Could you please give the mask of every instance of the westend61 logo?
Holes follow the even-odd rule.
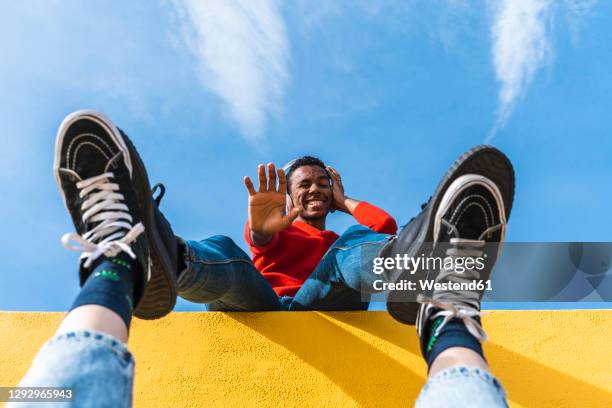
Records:
[[[413,274],[418,270],[424,271],[441,270],[453,270],[458,273],[463,273],[467,270],[476,270],[480,271],[484,269],[486,255],[482,257],[435,257],[422,255],[418,257],[410,257],[405,254],[403,256],[398,254],[394,257],[376,257],[373,261],[373,272],[379,275],[387,271],[399,271],[406,270]]]
[[[434,277],[429,279],[418,279],[418,284],[414,281],[403,279],[396,282],[390,282],[380,279],[373,282],[373,291],[407,291],[414,292],[438,290],[469,291],[492,291],[491,281],[487,280],[467,278],[471,274],[466,274],[466,280],[461,282],[451,281],[437,282],[435,276],[441,271],[452,271],[462,275],[467,271],[482,271],[485,267],[485,261],[486,255],[479,257],[445,257],[427,256],[411,257],[399,254],[394,257],[376,257],[373,261],[373,272],[378,275],[386,272],[407,271],[413,276],[417,271],[422,272],[435,271]]]

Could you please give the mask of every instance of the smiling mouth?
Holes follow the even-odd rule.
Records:
[[[310,199],[312,200],[307,200],[304,202],[306,207],[307,206],[311,207],[314,206],[321,206],[325,204],[325,201],[316,199],[318,200]]]

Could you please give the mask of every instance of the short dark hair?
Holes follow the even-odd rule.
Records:
[[[291,165],[286,172],[287,183],[288,187],[288,193],[290,189],[290,179],[291,175],[294,171],[300,167],[305,166],[318,166],[322,168],[329,177],[326,167],[325,163],[317,157],[307,155],[302,157],[295,160]]]

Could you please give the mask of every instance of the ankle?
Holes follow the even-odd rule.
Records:
[[[139,299],[135,297],[135,277],[140,276],[139,264],[126,254],[121,253],[114,257],[107,257],[101,256],[96,262],[92,271],[87,278],[79,294],[74,301],[70,311],[80,317],[83,312],[75,313],[80,309],[87,306],[97,306],[107,310],[120,318],[126,328],[130,326],[133,310]],[[83,319],[77,319],[77,322],[86,322],[89,318],[94,320],[103,314],[98,308],[94,308],[98,313],[86,313]]]
[[[462,365],[462,358],[468,359],[470,356],[477,355],[486,368],[486,362],[481,343],[478,339],[471,334],[465,325],[462,320],[455,318],[442,325],[443,317],[439,317],[428,322],[428,326],[425,332],[427,341],[422,351],[423,355],[431,372],[435,365],[438,372],[441,367],[445,368],[451,365]],[[474,359],[474,363],[479,362]],[[460,351],[466,351],[462,354]]]
[[[450,347],[438,354],[429,368],[429,377],[433,376],[439,372],[452,367],[474,367],[485,371],[489,371],[488,365],[481,355],[471,349],[460,347]]]
[[[128,336],[128,328],[121,316],[111,309],[107,307],[95,304],[90,304],[81,306],[75,308],[68,313],[57,330],[56,335],[68,332],[73,332],[87,330],[96,331],[110,335],[123,342],[127,342]]]

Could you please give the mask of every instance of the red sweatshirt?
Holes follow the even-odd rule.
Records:
[[[291,226],[276,234],[270,242],[264,246],[255,246],[250,240],[250,229],[247,221],[245,231],[245,238],[253,255],[253,261],[255,266],[271,285],[278,296],[294,296],[319,263],[329,248],[339,237],[335,232],[327,230],[322,231],[301,221],[294,221]],[[389,234],[395,234],[397,230],[397,225],[394,219],[383,210],[362,200],[354,210],[353,216],[359,223],[377,232]]]

